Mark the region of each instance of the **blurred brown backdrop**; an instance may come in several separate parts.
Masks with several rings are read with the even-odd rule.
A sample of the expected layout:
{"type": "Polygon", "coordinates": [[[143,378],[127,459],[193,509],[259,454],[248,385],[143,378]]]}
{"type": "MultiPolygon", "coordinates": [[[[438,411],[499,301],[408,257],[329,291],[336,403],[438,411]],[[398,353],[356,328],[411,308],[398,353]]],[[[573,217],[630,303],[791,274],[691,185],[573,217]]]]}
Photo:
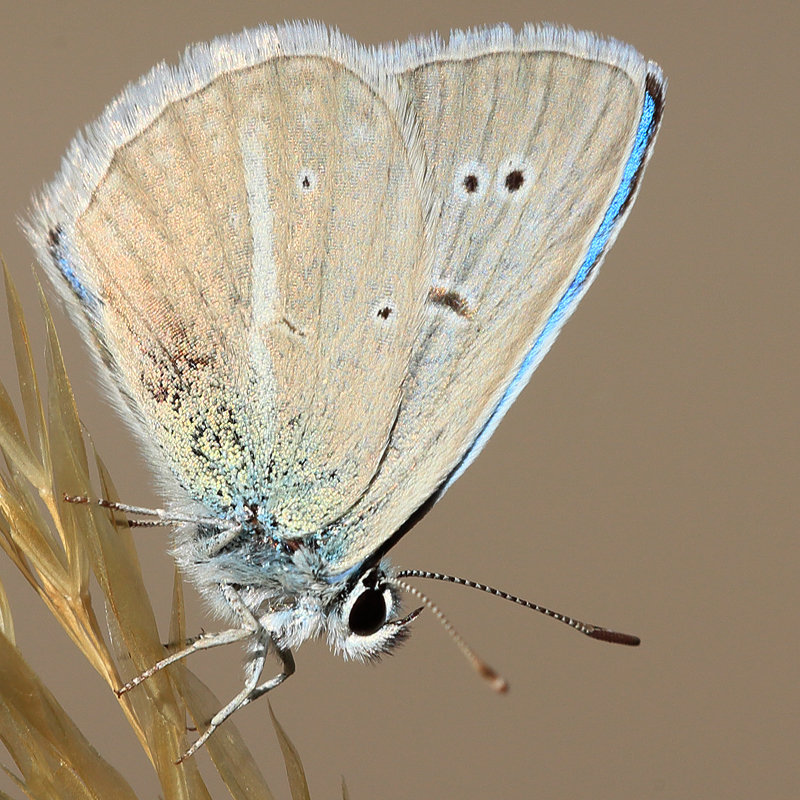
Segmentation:
{"type": "MultiPolygon", "coordinates": [[[[101,2],[28,0],[0,8],[0,246],[36,319],[31,252],[15,224],[32,191],[52,176],[72,135],[122,89],[161,59],[175,60],[186,44],[264,22],[319,18],[368,43],[491,22],[558,21],[620,38],[661,64],[670,81],[664,126],[635,210],[592,290],[482,455],[434,510],[396,549],[396,562],[473,577],[585,619],[642,635],[638,652],[592,642],[531,613],[454,587],[425,586],[467,637],[511,682],[511,694],[500,699],[481,684],[429,614],[422,616],[407,647],[377,668],[342,663],[317,644],[298,652],[298,674],[272,696],[275,710],[304,758],[314,797],[334,797],[344,773],[354,799],[427,797],[570,798],[790,798],[800,796],[800,763],[798,466],[798,152],[797,53],[799,5],[788,2],[666,2],[407,0],[401,3],[310,1],[101,2]]],[[[115,700],[5,560],[0,561],[23,651],[89,738],[145,798],[159,790],[115,700]]],[[[157,504],[135,444],[100,397],[82,345],[62,315],[57,320],[81,412],[126,501],[157,504]]],[[[235,715],[276,793],[288,795],[278,747],[262,702],[235,715]]],[[[139,550],[166,629],[172,576],[163,533],[142,532],[139,550]]],[[[223,699],[240,686],[240,652],[228,649],[194,657],[192,665],[223,699]]],[[[0,378],[13,389],[15,380],[3,321],[0,378]]],[[[190,629],[213,628],[190,591],[190,629]]]]}

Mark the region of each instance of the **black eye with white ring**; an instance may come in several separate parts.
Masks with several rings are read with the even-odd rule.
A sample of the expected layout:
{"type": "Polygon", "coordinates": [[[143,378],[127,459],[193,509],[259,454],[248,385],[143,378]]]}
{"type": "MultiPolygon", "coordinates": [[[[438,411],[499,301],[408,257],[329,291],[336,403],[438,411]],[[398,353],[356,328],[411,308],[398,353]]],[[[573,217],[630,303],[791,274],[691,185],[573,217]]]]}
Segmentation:
{"type": "Polygon", "coordinates": [[[348,626],[351,632],[359,636],[369,636],[375,633],[384,625],[388,611],[384,592],[375,588],[365,589],[355,601],[350,611],[348,619],[348,626]]]}

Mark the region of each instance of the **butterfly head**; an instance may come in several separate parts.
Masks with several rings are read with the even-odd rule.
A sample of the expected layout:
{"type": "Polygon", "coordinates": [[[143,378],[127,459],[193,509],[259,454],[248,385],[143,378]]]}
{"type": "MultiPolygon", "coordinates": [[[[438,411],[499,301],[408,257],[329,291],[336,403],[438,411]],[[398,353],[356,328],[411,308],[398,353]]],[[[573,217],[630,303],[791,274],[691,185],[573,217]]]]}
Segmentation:
{"type": "Polygon", "coordinates": [[[242,624],[242,615],[229,605],[222,587],[234,587],[242,603],[267,635],[282,648],[295,649],[307,640],[322,637],[326,639],[332,651],[348,660],[372,661],[389,652],[408,637],[410,624],[421,609],[402,617],[401,589],[393,578],[393,571],[387,559],[362,565],[349,573],[331,576],[330,566],[314,548],[299,547],[291,552],[273,553],[266,563],[255,565],[251,546],[253,537],[245,537],[244,554],[237,549],[204,559],[195,558],[189,565],[186,554],[197,554],[196,540],[187,540],[188,548],[177,547],[175,553],[220,615],[229,618],[233,624],[242,624]]]}
{"type": "Polygon", "coordinates": [[[327,639],[332,650],[347,659],[366,661],[374,660],[389,652],[407,638],[410,624],[420,611],[415,611],[405,617],[399,617],[401,602],[399,589],[391,579],[389,567],[384,561],[378,565],[369,567],[348,582],[327,615],[327,639]]]}

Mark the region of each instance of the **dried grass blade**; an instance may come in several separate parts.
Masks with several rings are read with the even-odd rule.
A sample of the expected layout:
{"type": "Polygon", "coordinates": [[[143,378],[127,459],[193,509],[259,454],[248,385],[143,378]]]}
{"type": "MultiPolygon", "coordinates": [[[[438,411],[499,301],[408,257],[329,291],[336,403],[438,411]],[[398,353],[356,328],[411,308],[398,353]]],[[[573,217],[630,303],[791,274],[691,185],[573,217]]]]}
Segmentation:
{"type": "Polygon", "coordinates": [[[54,323],[41,285],[39,285],[40,302],[46,327],[46,349],[48,376],[48,394],[56,400],[55,404],[51,401],[51,417],[50,421],[52,426],[52,412],[55,411],[63,422],[63,428],[82,471],[88,475],[89,467],[81,426],[71,387],[63,360],[63,356],[54,323]]]}
{"type": "Polygon", "coordinates": [[[83,495],[90,491],[89,469],[81,426],[70,383],[65,370],[60,346],[44,295],[39,286],[42,311],[46,325],[46,358],[48,377],[48,417],[53,476],[54,502],[53,515],[63,523],[59,530],[66,555],[73,594],[87,592],[90,571],[88,553],[80,544],[75,509],[61,499],[63,493],[83,495]]]}
{"type": "Polygon", "coordinates": [[[26,438],[10,397],[4,385],[0,381],[0,446],[7,456],[22,472],[29,481],[38,487],[44,485],[48,482],[43,469],[29,446],[26,438]]]}
{"type": "MultiPolygon", "coordinates": [[[[42,511],[42,506],[32,492],[32,486],[25,475],[9,457],[6,453],[2,453],[7,470],[7,476],[5,482],[8,489],[24,507],[31,521],[37,528],[50,544],[50,549],[63,556],[63,548],[57,535],[53,533],[50,521],[46,519],[42,511]]],[[[63,564],[66,569],[66,559],[62,558],[63,564]]],[[[0,481],[4,480],[4,476],[0,475],[0,481]]]]}
{"type": "Polygon", "coordinates": [[[23,659],[17,648],[0,635],[0,672],[4,676],[0,686],[0,736],[23,774],[26,785],[35,797],[103,799],[135,800],[135,794],[119,773],[98,754],[23,659]]]}
{"type": "MultiPolygon", "coordinates": [[[[140,688],[123,695],[119,702],[128,714],[133,728],[150,760],[160,781],[164,797],[170,800],[185,798],[189,800],[211,798],[193,759],[176,765],[187,746],[185,735],[185,716],[176,723],[173,718],[179,705],[177,700],[166,715],[167,704],[158,704],[151,693],[140,688]]],[[[116,617],[109,608],[108,625],[111,643],[123,680],[128,680],[139,673],[131,659],[116,617]]]]}
{"type": "Polygon", "coordinates": [[[25,414],[30,446],[38,449],[38,466],[41,471],[40,479],[32,482],[38,489],[46,489],[49,485],[50,464],[48,458],[49,449],[44,410],[39,389],[28,331],[21,302],[4,260],[3,265],[8,312],[23,409],[25,414]]]}
{"type": "MultiPolygon", "coordinates": [[[[158,630],[155,614],[146,591],[140,564],[130,528],[124,523],[115,525],[108,519],[108,512],[96,507],[78,507],[88,512],[87,524],[81,528],[83,539],[89,552],[93,571],[104,594],[107,606],[113,614],[130,657],[137,675],[164,657],[165,653],[158,630]]],[[[161,706],[176,708],[176,700],[166,673],[158,673],[144,685],[161,706]]],[[[104,498],[114,500],[119,498],[103,461],[94,453],[104,498]]],[[[176,725],[183,725],[182,715],[176,713],[169,716],[176,725]]]]}
{"type": "MultiPolygon", "coordinates": [[[[157,627],[154,613],[145,589],[138,557],[130,530],[126,524],[112,525],[104,511],[95,507],[88,510],[93,521],[85,529],[88,548],[92,554],[92,567],[105,596],[109,629],[119,671],[123,682],[139,674],[165,655],[157,627]]],[[[154,766],[167,800],[201,800],[210,796],[193,759],[176,765],[186,748],[184,707],[169,678],[177,673],[175,666],[154,675],[140,687],[123,696],[121,702],[138,722],[138,734],[154,766]]],[[[116,500],[117,494],[103,461],[95,454],[104,497],[116,500]]]]}
{"type": "Polygon", "coordinates": [[[66,593],[69,588],[65,585],[66,569],[64,554],[60,547],[53,547],[54,542],[49,533],[45,533],[29,515],[26,508],[9,489],[4,483],[0,481],[0,510],[5,517],[8,527],[2,527],[5,535],[2,545],[6,551],[16,562],[21,552],[31,565],[24,565],[20,567],[23,572],[30,571],[31,567],[42,579],[62,593],[66,593]],[[11,552],[16,549],[17,553],[11,552]]]}
{"type": "MultiPolygon", "coordinates": [[[[232,796],[236,800],[274,800],[274,796],[270,790],[253,757],[236,727],[229,719],[211,736],[205,746],[216,768],[232,796]]],[[[208,687],[185,667],[181,672],[181,692],[191,716],[198,728],[202,728],[220,708],[221,704],[208,687]]]]}
{"type": "Polygon", "coordinates": [[[273,726],[280,744],[284,760],[291,792],[292,800],[310,800],[310,795],[304,770],[299,754],[294,745],[277,719],[268,699],[268,706],[273,726]]]}
{"type": "Polygon", "coordinates": [[[16,645],[13,619],[7,595],[2,581],[0,581],[0,634],[4,635],[12,645],[16,645]]]}

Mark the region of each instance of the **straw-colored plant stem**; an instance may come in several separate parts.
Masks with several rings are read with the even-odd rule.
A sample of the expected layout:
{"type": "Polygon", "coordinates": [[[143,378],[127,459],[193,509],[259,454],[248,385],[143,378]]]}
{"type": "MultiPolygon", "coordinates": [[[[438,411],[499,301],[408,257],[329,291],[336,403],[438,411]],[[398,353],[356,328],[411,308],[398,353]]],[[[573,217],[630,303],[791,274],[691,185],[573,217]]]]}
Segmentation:
{"type": "MultiPolygon", "coordinates": [[[[63,503],[63,494],[94,496],[82,430],[50,313],[40,287],[42,311],[46,326],[47,392],[42,396],[20,300],[3,263],[13,349],[17,364],[24,417],[24,429],[4,386],[0,387],[0,546],[108,686],[114,690],[165,656],[128,523],[95,506],[63,503]],[[89,585],[92,574],[100,588],[100,613],[106,620],[105,628],[100,626],[89,585]]],[[[5,771],[31,799],[84,798],[126,800],[136,795],[121,775],[97,753],[33,672],[17,649],[9,599],[0,583],[0,737],[17,765],[18,775],[5,771]]],[[[187,748],[186,714],[200,730],[221,705],[208,688],[183,664],[175,664],[119,698],[120,706],[154,767],[166,800],[200,800],[211,797],[193,758],[176,763],[187,748]]],[[[208,740],[206,748],[233,799],[272,800],[271,792],[234,725],[228,722],[208,740]]],[[[293,800],[309,797],[300,757],[273,715],[273,721],[284,754],[293,800]]],[[[169,638],[176,645],[185,639],[182,588],[177,573],[169,638]]],[[[94,456],[104,498],[117,499],[110,477],[99,458],[94,456]]]]}

